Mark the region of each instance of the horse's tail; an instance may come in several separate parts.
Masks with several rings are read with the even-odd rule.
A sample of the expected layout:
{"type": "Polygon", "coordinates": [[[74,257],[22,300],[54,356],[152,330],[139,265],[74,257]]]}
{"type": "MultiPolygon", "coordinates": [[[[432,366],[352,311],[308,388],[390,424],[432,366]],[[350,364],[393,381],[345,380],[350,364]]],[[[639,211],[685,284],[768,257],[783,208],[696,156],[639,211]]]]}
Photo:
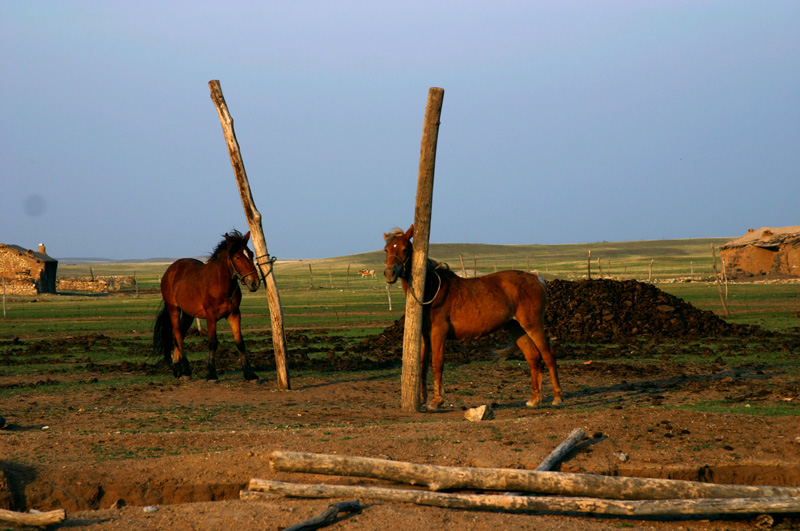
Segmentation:
{"type": "Polygon", "coordinates": [[[163,301],[162,301],[159,312],[154,323],[153,346],[151,357],[155,359],[159,358],[163,358],[167,365],[171,365],[171,354],[173,346],[173,328],[171,319],[168,311],[163,301]]]}
{"type": "Polygon", "coordinates": [[[509,344],[504,347],[492,350],[493,358],[496,362],[507,360],[512,355],[521,351],[516,342],[518,339],[526,333],[516,320],[511,320],[504,327],[512,339],[509,344]]]}

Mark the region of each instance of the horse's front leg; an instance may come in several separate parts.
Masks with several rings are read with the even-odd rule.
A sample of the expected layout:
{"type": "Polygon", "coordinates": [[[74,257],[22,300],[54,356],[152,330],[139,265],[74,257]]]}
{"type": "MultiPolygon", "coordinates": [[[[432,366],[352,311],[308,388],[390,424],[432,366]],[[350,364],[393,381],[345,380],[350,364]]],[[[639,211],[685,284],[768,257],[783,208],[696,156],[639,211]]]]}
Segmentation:
{"type": "Polygon", "coordinates": [[[427,401],[427,374],[430,363],[430,336],[423,331],[422,336],[420,355],[420,405],[425,405],[427,401]]]}
{"type": "Polygon", "coordinates": [[[219,344],[216,331],[217,321],[216,317],[212,313],[207,311],[206,313],[207,319],[208,346],[209,350],[207,356],[206,364],[207,370],[206,380],[217,381],[218,377],[215,364],[215,356],[219,344]]]}
{"type": "Polygon", "coordinates": [[[444,362],[444,355],[445,335],[432,330],[430,344],[430,354],[434,380],[434,396],[431,405],[433,409],[438,409],[444,401],[444,392],[442,383],[444,362]]]}
{"type": "Polygon", "coordinates": [[[249,361],[247,354],[245,345],[241,331],[241,315],[239,311],[235,311],[228,316],[227,319],[234,337],[236,348],[239,354],[243,370],[243,375],[245,380],[257,380],[259,379],[257,375],[254,371],[249,361]]]}

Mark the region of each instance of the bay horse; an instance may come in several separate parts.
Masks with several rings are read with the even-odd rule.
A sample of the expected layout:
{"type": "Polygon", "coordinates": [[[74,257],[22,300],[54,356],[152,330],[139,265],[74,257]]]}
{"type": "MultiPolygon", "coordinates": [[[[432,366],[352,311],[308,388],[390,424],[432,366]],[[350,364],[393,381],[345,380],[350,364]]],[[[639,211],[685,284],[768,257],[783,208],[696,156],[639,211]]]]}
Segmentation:
{"type": "Polygon", "coordinates": [[[393,284],[400,278],[406,296],[410,294],[423,305],[420,397],[423,404],[427,401],[426,376],[428,366],[432,366],[434,379],[434,395],[431,408],[437,409],[443,402],[442,376],[444,365],[444,347],[446,339],[461,340],[478,338],[505,327],[523,353],[531,371],[531,394],[526,406],[537,407],[542,401],[542,385],[541,362],[542,358],[549,370],[554,396],[553,405],[560,405],[564,399],[559,381],[554,350],[544,331],[544,312],[547,300],[547,291],[543,280],[539,275],[512,270],[503,271],[477,278],[460,278],[445,266],[429,259],[426,272],[426,285],[423,294],[416,295],[410,287],[413,228],[412,224],[408,231],[396,229],[384,235],[386,256],[384,276],[387,283],[393,284]]]}
{"type": "Polygon", "coordinates": [[[218,380],[215,362],[215,355],[219,344],[215,325],[219,319],[226,318],[230,326],[246,380],[259,379],[249,363],[241,331],[241,316],[239,308],[242,296],[238,282],[242,282],[252,293],[259,288],[260,278],[253,260],[253,254],[247,246],[251,232],[244,235],[234,230],[219,243],[206,263],[192,258],[179,259],[169,266],[162,277],[160,286],[163,301],[154,325],[153,354],[163,358],[171,367],[175,377],[191,377],[192,371],[184,350],[184,337],[195,318],[205,319],[209,342],[209,351],[207,357],[207,380],[218,380]]]}

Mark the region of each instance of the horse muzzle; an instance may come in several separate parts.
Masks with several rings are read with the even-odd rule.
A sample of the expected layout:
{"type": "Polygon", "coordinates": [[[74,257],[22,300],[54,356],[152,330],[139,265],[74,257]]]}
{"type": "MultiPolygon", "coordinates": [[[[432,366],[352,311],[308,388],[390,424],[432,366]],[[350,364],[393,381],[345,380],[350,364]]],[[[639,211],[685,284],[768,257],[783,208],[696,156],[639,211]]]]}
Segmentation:
{"type": "Polygon", "coordinates": [[[393,284],[397,281],[400,276],[401,272],[399,266],[394,266],[392,267],[386,267],[384,271],[384,275],[385,281],[389,284],[393,284]]]}
{"type": "Polygon", "coordinates": [[[242,283],[247,287],[250,292],[254,292],[258,290],[260,286],[260,280],[257,271],[246,276],[242,279],[242,283]]]}

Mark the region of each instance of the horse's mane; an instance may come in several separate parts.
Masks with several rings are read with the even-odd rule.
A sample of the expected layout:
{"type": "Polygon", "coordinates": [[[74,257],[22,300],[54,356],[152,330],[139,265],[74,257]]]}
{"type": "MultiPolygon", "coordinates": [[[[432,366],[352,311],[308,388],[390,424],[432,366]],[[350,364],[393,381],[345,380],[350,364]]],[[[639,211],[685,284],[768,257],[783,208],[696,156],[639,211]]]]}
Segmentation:
{"type": "Polygon", "coordinates": [[[220,257],[225,253],[233,254],[241,248],[246,245],[246,241],[243,235],[239,231],[234,229],[226,235],[216,247],[207,261],[212,261],[220,257]]]}
{"type": "Polygon", "coordinates": [[[429,271],[434,270],[436,274],[441,276],[446,279],[451,278],[457,276],[450,268],[449,264],[443,262],[439,262],[429,258],[428,261],[427,268],[429,271]]]}

